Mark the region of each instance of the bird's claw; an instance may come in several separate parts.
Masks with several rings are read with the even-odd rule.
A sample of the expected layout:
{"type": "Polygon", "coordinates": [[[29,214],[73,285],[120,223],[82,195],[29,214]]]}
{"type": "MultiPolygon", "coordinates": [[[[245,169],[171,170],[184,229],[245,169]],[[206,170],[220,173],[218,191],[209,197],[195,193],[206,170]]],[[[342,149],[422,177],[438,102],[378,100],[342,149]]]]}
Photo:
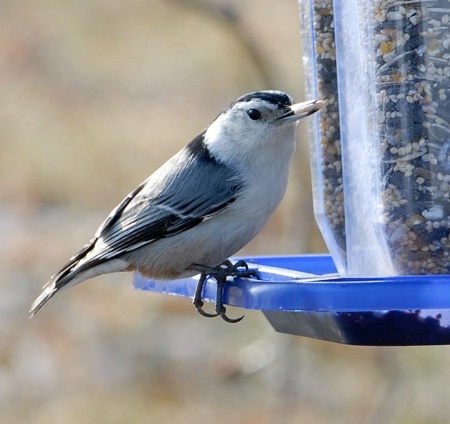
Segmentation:
{"type": "Polygon", "coordinates": [[[226,315],[226,308],[222,308],[224,309],[219,313],[218,314],[223,320],[229,323],[237,323],[241,321],[244,317],[244,315],[240,316],[242,317],[235,318],[231,318],[226,315]]]}
{"type": "Polygon", "coordinates": [[[210,318],[211,318],[215,317],[219,315],[217,312],[214,314],[209,313],[203,310],[204,303],[202,299],[202,294],[203,288],[207,278],[207,274],[203,273],[201,275],[197,286],[195,295],[193,301],[194,306],[199,313],[200,314],[205,317],[210,318]]]}
{"type": "Polygon", "coordinates": [[[203,302],[202,300],[200,305],[199,303],[198,305],[194,303],[194,305],[198,313],[203,316],[209,318],[213,318],[219,316],[220,314],[216,312],[217,313],[209,313],[203,310],[203,302]]]}
{"type": "Polygon", "coordinates": [[[249,269],[248,265],[245,260],[240,260],[233,264],[230,260],[226,260],[220,265],[218,272],[223,272],[225,276],[242,277],[259,277],[257,269],[249,269]],[[240,270],[240,268],[244,268],[244,270],[240,270]]]}
{"type": "Polygon", "coordinates": [[[245,316],[242,316],[238,318],[231,318],[226,315],[226,308],[222,307],[220,311],[215,313],[209,313],[205,311],[204,312],[203,305],[198,305],[200,306],[195,306],[196,309],[199,314],[205,317],[209,318],[213,318],[219,316],[225,321],[229,323],[237,323],[241,321],[244,317],[245,316]]]}
{"type": "Polygon", "coordinates": [[[202,272],[198,283],[193,301],[193,303],[196,309],[202,316],[210,318],[220,316],[225,321],[229,323],[236,323],[241,321],[244,317],[244,316],[237,318],[231,318],[226,315],[226,309],[223,303],[223,295],[227,276],[240,277],[259,277],[257,270],[250,270],[246,262],[241,260],[233,264],[228,260],[217,268],[213,269],[209,272],[202,272]],[[209,313],[203,310],[204,303],[202,297],[203,288],[208,276],[216,279],[217,283],[217,291],[215,313],[209,313]],[[244,268],[244,270],[240,270],[239,268],[244,268]]]}

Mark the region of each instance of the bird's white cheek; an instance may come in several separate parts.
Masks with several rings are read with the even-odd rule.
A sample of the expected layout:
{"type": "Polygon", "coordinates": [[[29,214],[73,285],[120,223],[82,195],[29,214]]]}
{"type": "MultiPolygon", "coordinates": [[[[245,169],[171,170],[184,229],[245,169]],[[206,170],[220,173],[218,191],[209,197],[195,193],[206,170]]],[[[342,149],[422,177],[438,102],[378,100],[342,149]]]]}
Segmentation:
{"type": "Polygon", "coordinates": [[[233,162],[236,154],[240,149],[241,142],[247,138],[243,133],[242,126],[237,125],[240,129],[238,136],[234,130],[236,123],[233,119],[233,125],[230,125],[230,120],[222,117],[219,117],[207,130],[205,134],[204,141],[210,152],[215,158],[226,163],[233,162]]]}
{"type": "Polygon", "coordinates": [[[220,138],[221,130],[223,127],[223,119],[220,115],[208,128],[205,134],[205,142],[209,145],[213,144],[220,138]]]}
{"type": "Polygon", "coordinates": [[[205,133],[204,139],[205,143],[210,151],[214,154],[215,150],[220,150],[226,147],[228,140],[230,136],[228,131],[226,131],[227,126],[226,126],[223,118],[219,117],[210,126],[205,133]]]}

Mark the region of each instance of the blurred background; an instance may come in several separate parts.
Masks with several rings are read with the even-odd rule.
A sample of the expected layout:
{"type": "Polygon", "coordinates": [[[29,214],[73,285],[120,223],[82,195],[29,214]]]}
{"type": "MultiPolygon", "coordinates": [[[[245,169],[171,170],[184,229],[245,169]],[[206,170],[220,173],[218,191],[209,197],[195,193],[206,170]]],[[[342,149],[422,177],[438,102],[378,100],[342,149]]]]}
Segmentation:
{"type": "MultiPolygon", "coordinates": [[[[198,316],[189,300],[133,291],[131,274],[103,276],[59,295],[29,322],[27,310],[46,280],[88,241],[111,209],[131,190],[210,123],[233,99],[249,91],[272,88],[286,91],[299,101],[304,100],[300,28],[297,1],[153,0],[0,0],[0,324],[0,422],[33,424],[176,423],[450,423],[450,405],[447,385],[450,380],[450,348],[365,348],[344,346],[275,333],[260,313],[247,311],[245,320],[236,326],[198,316]]],[[[266,228],[242,253],[249,254],[282,254],[326,251],[312,215],[308,149],[305,122],[299,125],[299,142],[286,199],[266,228]]],[[[241,310],[230,310],[231,317],[240,314],[241,310]]]]}

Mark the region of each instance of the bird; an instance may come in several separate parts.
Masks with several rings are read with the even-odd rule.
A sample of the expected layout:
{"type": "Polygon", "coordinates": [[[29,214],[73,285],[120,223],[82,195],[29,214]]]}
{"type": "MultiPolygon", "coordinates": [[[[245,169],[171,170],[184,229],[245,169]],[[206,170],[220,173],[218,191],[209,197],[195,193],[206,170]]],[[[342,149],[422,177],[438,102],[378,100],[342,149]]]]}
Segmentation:
{"type": "Polygon", "coordinates": [[[264,226],[282,200],[287,186],[290,164],[296,148],[296,125],[298,121],[316,112],[323,107],[324,101],[313,100],[295,104],[291,96],[281,91],[264,90],[244,94],[223,110],[211,124],[122,200],[102,223],[91,240],[50,279],[30,308],[30,318],[35,315],[50,298],[60,291],[102,274],[127,271],[135,272],[157,281],[191,277],[201,273],[193,304],[201,314],[208,317],[220,315],[227,322],[237,322],[242,318],[232,319],[227,316],[222,297],[227,276],[257,276],[242,260],[234,265],[228,260],[255,237],[264,226]],[[203,312],[201,294],[203,285],[208,276],[216,278],[218,286],[215,315],[203,312]]]}

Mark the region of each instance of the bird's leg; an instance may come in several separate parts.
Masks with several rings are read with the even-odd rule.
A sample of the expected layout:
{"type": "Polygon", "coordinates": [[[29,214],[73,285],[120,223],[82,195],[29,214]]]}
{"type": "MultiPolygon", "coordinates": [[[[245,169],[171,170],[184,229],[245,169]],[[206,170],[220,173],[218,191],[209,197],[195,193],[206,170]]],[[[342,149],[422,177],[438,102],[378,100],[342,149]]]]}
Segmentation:
{"type": "Polygon", "coordinates": [[[202,272],[198,283],[193,301],[194,306],[196,309],[202,316],[210,318],[215,317],[219,315],[218,313],[212,314],[208,313],[203,310],[203,307],[204,303],[202,299],[202,293],[204,285],[209,274],[203,273],[202,272]]]}
{"type": "Polygon", "coordinates": [[[243,260],[240,260],[234,264],[229,260],[225,260],[219,268],[219,273],[215,275],[211,275],[216,278],[217,284],[216,307],[215,309],[218,315],[220,315],[223,320],[230,323],[236,323],[241,321],[244,317],[244,316],[235,319],[229,318],[226,314],[226,309],[223,303],[223,295],[227,276],[240,277],[248,278],[249,277],[255,277],[259,278],[258,270],[250,270],[247,263],[243,260]],[[244,270],[240,270],[239,268],[244,268],[244,270]]]}
{"type": "Polygon", "coordinates": [[[257,270],[250,270],[246,262],[242,260],[239,261],[234,264],[230,261],[226,260],[219,266],[215,268],[209,268],[197,265],[193,268],[202,271],[197,287],[193,302],[194,305],[200,314],[206,317],[214,317],[219,315],[224,321],[231,323],[236,323],[242,320],[243,316],[236,319],[229,318],[226,314],[226,309],[224,305],[223,297],[227,276],[238,277],[259,277],[257,270]],[[217,285],[216,306],[215,308],[216,314],[211,314],[204,311],[203,306],[202,293],[204,285],[208,276],[216,279],[217,285]],[[244,268],[243,270],[239,268],[244,268]]]}
{"type": "Polygon", "coordinates": [[[226,308],[223,302],[223,297],[226,281],[226,276],[222,275],[215,276],[217,283],[217,290],[215,312],[225,321],[231,323],[236,323],[241,321],[245,317],[243,316],[235,319],[229,318],[226,314],[226,308]]]}

